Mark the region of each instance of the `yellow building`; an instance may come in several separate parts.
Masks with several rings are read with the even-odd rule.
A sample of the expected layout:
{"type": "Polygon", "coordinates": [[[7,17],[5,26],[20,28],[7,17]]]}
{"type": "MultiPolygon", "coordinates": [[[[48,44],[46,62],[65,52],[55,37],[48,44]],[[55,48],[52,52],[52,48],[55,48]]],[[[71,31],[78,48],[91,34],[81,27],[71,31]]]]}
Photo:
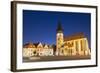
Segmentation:
{"type": "Polygon", "coordinates": [[[56,38],[56,48],[57,52],[56,50],[56,55],[72,56],[73,55],[84,55],[82,56],[86,55],[90,55],[90,49],[88,45],[88,41],[86,37],[85,37],[83,33],[78,33],[70,36],[64,37],[63,30],[61,26],[61,25],[60,21],[58,24],[56,38]]]}

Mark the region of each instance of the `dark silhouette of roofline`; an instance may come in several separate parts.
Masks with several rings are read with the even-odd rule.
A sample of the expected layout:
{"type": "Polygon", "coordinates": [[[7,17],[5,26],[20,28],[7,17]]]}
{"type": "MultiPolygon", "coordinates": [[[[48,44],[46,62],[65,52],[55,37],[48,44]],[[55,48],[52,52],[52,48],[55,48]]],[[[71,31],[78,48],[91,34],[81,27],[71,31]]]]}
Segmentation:
{"type": "Polygon", "coordinates": [[[58,25],[56,30],[58,34],[58,32],[63,32],[63,29],[60,21],[58,21],[58,25]]]}

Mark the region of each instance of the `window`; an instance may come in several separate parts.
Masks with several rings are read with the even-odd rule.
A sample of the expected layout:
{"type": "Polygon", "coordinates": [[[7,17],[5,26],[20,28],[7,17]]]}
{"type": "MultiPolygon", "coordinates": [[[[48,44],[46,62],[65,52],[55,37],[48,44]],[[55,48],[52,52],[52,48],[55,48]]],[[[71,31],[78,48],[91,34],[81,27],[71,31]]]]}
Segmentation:
{"type": "Polygon", "coordinates": [[[76,43],[76,50],[78,53],[78,41],[74,42],[76,43]]]}
{"type": "Polygon", "coordinates": [[[81,51],[83,51],[84,47],[84,40],[82,40],[80,41],[81,47],[81,51]]]}
{"type": "Polygon", "coordinates": [[[36,52],[36,51],[34,51],[33,53],[35,56],[36,52]]]}
{"type": "Polygon", "coordinates": [[[86,41],[86,40],[84,40],[84,49],[87,49],[86,44],[87,46],[86,41]]]}
{"type": "Polygon", "coordinates": [[[71,56],[73,52],[73,51],[71,48],[70,50],[71,56]]]}
{"type": "Polygon", "coordinates": [[[64,52],[62,49],[62,54],[64,52]]]}

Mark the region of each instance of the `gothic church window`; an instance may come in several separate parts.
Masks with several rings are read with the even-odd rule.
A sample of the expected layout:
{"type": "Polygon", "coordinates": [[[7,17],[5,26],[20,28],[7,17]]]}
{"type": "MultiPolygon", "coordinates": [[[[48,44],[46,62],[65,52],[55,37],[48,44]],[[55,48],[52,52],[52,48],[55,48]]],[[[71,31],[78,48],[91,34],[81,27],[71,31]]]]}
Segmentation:
{"type": "Polygon", "coordinates": [[[76,50],[78,53],[78,41],[74,42],[76,43],[76,50]]]}

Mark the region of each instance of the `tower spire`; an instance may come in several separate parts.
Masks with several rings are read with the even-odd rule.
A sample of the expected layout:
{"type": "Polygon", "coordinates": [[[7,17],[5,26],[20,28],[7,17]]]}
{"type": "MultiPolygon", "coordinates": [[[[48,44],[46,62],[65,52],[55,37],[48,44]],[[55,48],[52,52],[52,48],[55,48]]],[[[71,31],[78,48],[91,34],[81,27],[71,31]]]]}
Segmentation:
{"type": "Polygon", "coordinates": [[[56,55],[61,55],[62,53],[61,54],[62,50],[61,52],[61,47],[63,44],[64,39],[63,36],[63,29],[61,25],[61,22],[59,20],[57,29],[56,32],[57,30],[56,39],[56,55]]]}
{"type": "Polygon", "coordinates": [[[57,30],[55,31],[59,32],[63,32],[63,29],[61,25],[61,24],[60,20],[58,23],[57,30]]]}

